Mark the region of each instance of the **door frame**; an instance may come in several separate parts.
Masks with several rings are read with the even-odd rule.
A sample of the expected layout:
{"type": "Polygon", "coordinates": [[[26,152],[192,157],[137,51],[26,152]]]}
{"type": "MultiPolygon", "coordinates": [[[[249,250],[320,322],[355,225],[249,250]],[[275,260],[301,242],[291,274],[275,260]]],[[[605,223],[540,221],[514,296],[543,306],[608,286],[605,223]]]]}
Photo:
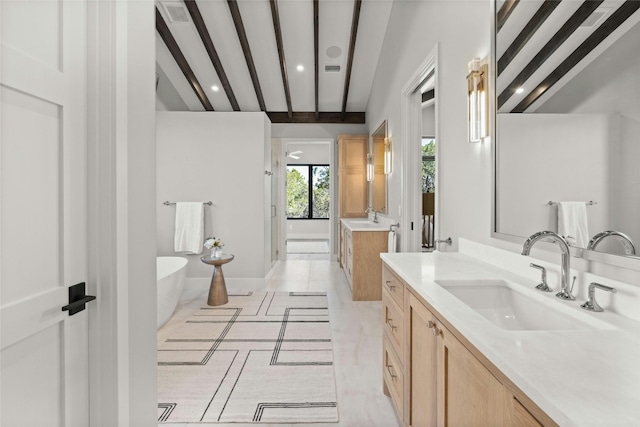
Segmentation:
{"type": "MultiPolygon", "coordinates": [[[[402,170],[401,178],[402,198],[404,207],[401,217],[401,229],[407,231],[401,240],[401,252],[421,252],[421,202],[422,198],[421,181],[421,153],[420,149],[422,134],[422,118],[421,97],[419,86],[432,68],[435,72],[435,89],[436,95],[434,107],[435,117],[436,161],[436,184],[435,209],[437,218],[441,218],[440,207],[439,177],[440,173],[438,149],[439,138],[438,101],[439,88],[438,53],[439,47],[437,42],[403,87],[401,94],[402,170]],[[412,231],[412,222],[414,226],[412,231]]],[[[441,221],[436,221],[434,236],[440,236],[441,221]]]]}
{"type": "Polygon", "coordinates": [[[102,0],[88,3],[87,113],[88,175],[88,250],[89,265],[88,292],[97,296],[96,305],[89,310],[90,355],[89,373],[90,385],[90,422],[92,426],[115,425],[124,427],[155,424],[157,415],[156,359],[156,266],[155,107],[155,6],[152,0],[132,0],[120,1],[102,0]]]}

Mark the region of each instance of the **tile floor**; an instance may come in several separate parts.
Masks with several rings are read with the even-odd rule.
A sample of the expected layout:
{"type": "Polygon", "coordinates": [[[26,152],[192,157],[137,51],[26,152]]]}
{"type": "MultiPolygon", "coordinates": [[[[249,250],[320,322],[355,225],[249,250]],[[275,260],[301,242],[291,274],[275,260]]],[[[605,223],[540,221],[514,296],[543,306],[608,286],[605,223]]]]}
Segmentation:
{"type": "MultiPolygon", "coordinates": [[[[334,355],[334,364],[340,422],[328,424],[307,424],[314,427],[396,427],[400,425],[393,410],[391,400],[382,393],[382,339],[381,302],[351,302],[351,292],[345,277],[337,262],[331,262],[327,260],[290,259],[279,265],[264,290],[271,291],[326,291],[328,296],[334,355]]],[[[183,320],[206,301],[207,289],[186,289],[182,299],[172,319],[158,333],[158,340],[164,340],[169,325],[183,320]]],[[[198,426],[239,427],[260,425],[277,427],[300,426],[304,424],[220,424],[197,424],[198,426]]],[[[191,427],[196,424],[178,424],[159,424],[168,427],[191,427]]]]}

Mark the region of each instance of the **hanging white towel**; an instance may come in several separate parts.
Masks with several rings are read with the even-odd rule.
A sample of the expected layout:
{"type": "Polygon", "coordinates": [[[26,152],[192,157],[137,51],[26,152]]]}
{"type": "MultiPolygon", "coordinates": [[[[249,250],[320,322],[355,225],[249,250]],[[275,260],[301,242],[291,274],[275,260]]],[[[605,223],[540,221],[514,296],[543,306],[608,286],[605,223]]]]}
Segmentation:
{"type": "Polygon", "coordinates": [[[585,202],[559,202],[558,207],[558,233],[566,239],[571,246],[586,248],[589,241],[589,237],[586,204],[585,202]]]}
{"type": "Polygon", "coordinates": [[[176,207],[174,249],[175,252],[180,252],[188,254],[200,254],[203,248],[204,232],[204,210],[203,203],[199,202],[177,202],[176,207]]]}
{"type": "Polygon", "coordinates": [[[388,235],[388,253],[395,253],[396,251],[396,232],[394,231],[390,231],[388,235]]]}

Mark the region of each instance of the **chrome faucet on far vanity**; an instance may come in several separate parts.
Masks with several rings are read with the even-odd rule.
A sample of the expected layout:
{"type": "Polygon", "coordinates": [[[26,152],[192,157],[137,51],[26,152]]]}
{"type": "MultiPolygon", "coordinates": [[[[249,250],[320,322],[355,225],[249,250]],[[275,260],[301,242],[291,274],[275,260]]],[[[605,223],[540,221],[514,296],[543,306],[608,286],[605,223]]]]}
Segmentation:
{"type": "Polygon", "coordinates": [[[575,300],[575,298],[571,292],[573,288],[569,286],[570,264],[570,252],[569,245],[563,237],[552,231],[544,231],[533,234],[525,242],[522,251],[522,255],[529,255],[531,248],[537,241],[545,239],[558,244],[561,250],[562,255],[561,262],[561,289],[555,296],[559,298],[569,300],[575,300]]]}
{"type": "Polygon", "coordinates": [[[368,207],[365,211],[366,213],[370,213],[372,212],[374,213],[374,217],[372,221],[375,223],[379,223],[378,216],[378,211],[370,207],[368,207]]]}
{"type": "Polygon", "coordinates": [[[621,242],[624,248],[626,255],[636,255],[636,249],[630,237],[623,233],[613,230],[609,230],[596,234],[589,242],[587,248],[589,250],[595,250],[598,245],[605,239],[609,237],[613,238],[621,242]]]}

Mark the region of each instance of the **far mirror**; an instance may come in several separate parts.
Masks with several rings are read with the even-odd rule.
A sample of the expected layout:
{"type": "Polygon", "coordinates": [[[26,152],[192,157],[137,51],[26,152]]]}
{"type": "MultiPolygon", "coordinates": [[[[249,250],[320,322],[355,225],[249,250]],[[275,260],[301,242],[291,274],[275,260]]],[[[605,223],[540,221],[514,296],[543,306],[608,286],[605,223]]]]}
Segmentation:
{"type": "Polygon", "coordinates": [[[584,249],[585,257],[593,250],[615,255],[629,256],[631,251],[620,235],[612,232],[598,239],[599,233],[615,230],[632,240],[638,249],[640,242],[640,54],[640,11],[630,2],[621,2],[600,8],[597,2],[556,2],[551,9],[546,2],[523,2],[497,1],[494,52],[496,124],[495,179],[495,217],[494,230],[498,236],[526,237],[542,229],[560,232],[564,226],[571,246],[584,249]],[[566,207],[571,215],[564,215],[566,207]]]}
{"type": "Polygon", "coordinates": [[[387,141],[387,121],[385,120],[371,135],[371,154],[373,166],[373,171],[370,183],[370,207],[379,213],[387,214],[387,177],[384,166],[385,150],[385,144],[387,141]]]}

